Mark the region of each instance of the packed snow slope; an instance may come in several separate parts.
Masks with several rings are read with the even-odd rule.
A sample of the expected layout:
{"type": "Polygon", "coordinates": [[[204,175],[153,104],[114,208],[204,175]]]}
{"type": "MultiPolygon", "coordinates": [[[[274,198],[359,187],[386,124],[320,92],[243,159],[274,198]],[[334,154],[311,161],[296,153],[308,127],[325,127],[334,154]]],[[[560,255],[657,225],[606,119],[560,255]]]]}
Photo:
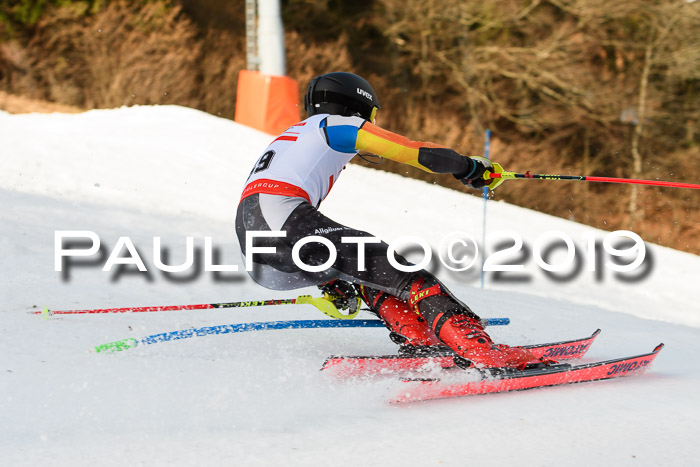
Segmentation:
{"type": "MultiPolygon", "coordinates": [[[[402,385],[394,378],[337,381],[318,371],[327,354],[388,354],[396,351],[385,329],[288,330],[209,336],[149,345],[114,354],[95,353],[95,345],[127,338],[213,325],[260,321],[326,318],[310,306],[293,305],[259,308],[41,317],[29,313],[47,306],[53,310],[207,303],[292,297],[316,290],[277,292],[265,290],[248,279],[241,261],[233,225],[236,205],[250,168],[272,138],[254,130],[190,109],[168,106],[92,111],[75,115],[0,115],[0,241],[2,256],[0,319],[0,449],[3,466],[248,465],[332,466],[383,465],[697,465],[700,447],[694,440],[700,427],[700,294],[700,257],[647,243],[644,263],[631,273],[616,272],[603,245],[607,232],[491,200],[487,203],[486,254],[496,264],[523,265],[519,272],[487,273],[485,287],[480,288],[480,259],[466,272],[451,272],[435,257],[429,267],[482,317],[511,317],[511,326],[489,329],[496,341],[523,344],[580,337],[604,329],[586,360],[640,354],[663,342],[667,345],[647,374],[618,380],[400,406],[385,403],[402,385]],[[94,231],[103,249],[96,255],[68,260],[60,273],[54,269],[57,231],[94,231]],[[567,261],[561,239],[548,257],[544,252],[551,243],[552,230],[576,244],[571,267],[548,274],[537,261],[538,254],[554,265],[567,261]],[[186,261],[186,237],[193,237],[196,264],[182,273],[166,273],[156,267],[154,236],[161,240],[164,264],[177,265],[186,261]],[[239,272],[209,273],[203,265],[206,237],[211,238],[216,264],[239,266],[239,272]],[[118,265],[139,256],[147,271],[118,265]],[[518,252],[497,254],[519,238],[524,242],[518,252]],[[136,250],[130,253],[120,238],[127,237],[136,250]],[[109,257],[114,264],[110,271],[102,271],[109,257]]],[[[368,231],[389,242],[408,234],[426,240],[436,252],[449,233],[462,232],[482,244],[484,200],[418,181],[350,165],[320,209],[335,220],[368,231]]],[[[404,253],[417,262],[424,256],[414,248],[404,253]]]]}

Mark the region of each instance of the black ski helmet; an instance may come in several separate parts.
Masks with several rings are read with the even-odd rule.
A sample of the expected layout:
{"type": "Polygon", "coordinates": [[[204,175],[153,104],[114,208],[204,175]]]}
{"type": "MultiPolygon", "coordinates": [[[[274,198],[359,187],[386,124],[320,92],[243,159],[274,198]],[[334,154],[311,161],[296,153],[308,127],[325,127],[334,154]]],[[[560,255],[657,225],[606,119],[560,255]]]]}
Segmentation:
{"type": "Polygon", "coordinates": [[[363,78],[355,74],[347,72],[331,72],[314,78],[309,85],[305,97],[304,105],[308,116],[324,113],[348,116],[359,116],[372,122],[376,109],[381,108],[375,92],[369,83],[363,78]]]}

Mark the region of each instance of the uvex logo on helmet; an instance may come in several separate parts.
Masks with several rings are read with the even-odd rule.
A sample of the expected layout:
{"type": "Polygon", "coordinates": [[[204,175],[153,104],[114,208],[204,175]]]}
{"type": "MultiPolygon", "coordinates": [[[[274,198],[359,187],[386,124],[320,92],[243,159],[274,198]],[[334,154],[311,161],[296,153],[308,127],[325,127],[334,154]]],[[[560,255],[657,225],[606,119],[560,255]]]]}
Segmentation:
{"type": "Polygon", "coordinates": [[[365,97],[371,101],[373,100],[372,97],[371,93],[368,92],[360,88],[357,88],[357,94],[359,94],[365,97]]]}

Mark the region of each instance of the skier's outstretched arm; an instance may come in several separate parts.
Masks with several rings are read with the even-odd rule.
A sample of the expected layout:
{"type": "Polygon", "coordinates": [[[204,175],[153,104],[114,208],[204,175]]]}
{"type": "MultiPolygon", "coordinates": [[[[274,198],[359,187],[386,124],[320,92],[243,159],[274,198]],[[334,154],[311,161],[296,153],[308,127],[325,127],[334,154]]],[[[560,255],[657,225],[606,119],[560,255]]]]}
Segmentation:
{"type": "Polygon", "coordinates": [[[355,149],[372,153],[387,159],[413,166],[432,173],[459,173],[468,170],[472,165],[470,159],[449,148],[430,142],[413,141],[405,137],[381,128],[367,121],[358,131],[355,149]]]}
{"type": "Polygon", "coordinates": [[[485,183],[482,177],[485,171],[492,167],[490,160],[480,157],[468,157],[460,154],[452,149],[429,142],[413,141],[405,137],[383,129],[369,122],[365,122],[358,130],[355,147],[359,151],[365,151],[398,162],[410,165],[432,173],[452,174],[467,185],[476,188],[484,187],[485,183]]]}

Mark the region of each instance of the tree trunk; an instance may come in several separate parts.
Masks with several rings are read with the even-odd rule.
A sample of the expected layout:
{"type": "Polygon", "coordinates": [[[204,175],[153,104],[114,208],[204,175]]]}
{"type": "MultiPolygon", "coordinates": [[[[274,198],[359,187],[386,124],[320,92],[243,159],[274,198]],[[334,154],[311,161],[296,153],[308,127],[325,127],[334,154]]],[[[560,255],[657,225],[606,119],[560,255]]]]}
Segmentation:
{"type": "MultiPolygon", "coordinates": [[[[633,160],[633,165],[632,178],[641,178],[642,168],[642,157],[640,153],[640,143],[644,133],[644,125],[646,109],[647,92],[652,56],[652,40],[650,39],[645,51],[644,64],[640,81],[637,114],[637,123],[634,129],[632,140],[631,149],[633,160]]],[[[638,221],[643,221],[644,215],[643,208],[639,206],[638,198],[639,192],[639,186],[634,183],[631,187],[629,208],[630,214],[630,230],[634,229],[635,225],[638,221]]]]}

